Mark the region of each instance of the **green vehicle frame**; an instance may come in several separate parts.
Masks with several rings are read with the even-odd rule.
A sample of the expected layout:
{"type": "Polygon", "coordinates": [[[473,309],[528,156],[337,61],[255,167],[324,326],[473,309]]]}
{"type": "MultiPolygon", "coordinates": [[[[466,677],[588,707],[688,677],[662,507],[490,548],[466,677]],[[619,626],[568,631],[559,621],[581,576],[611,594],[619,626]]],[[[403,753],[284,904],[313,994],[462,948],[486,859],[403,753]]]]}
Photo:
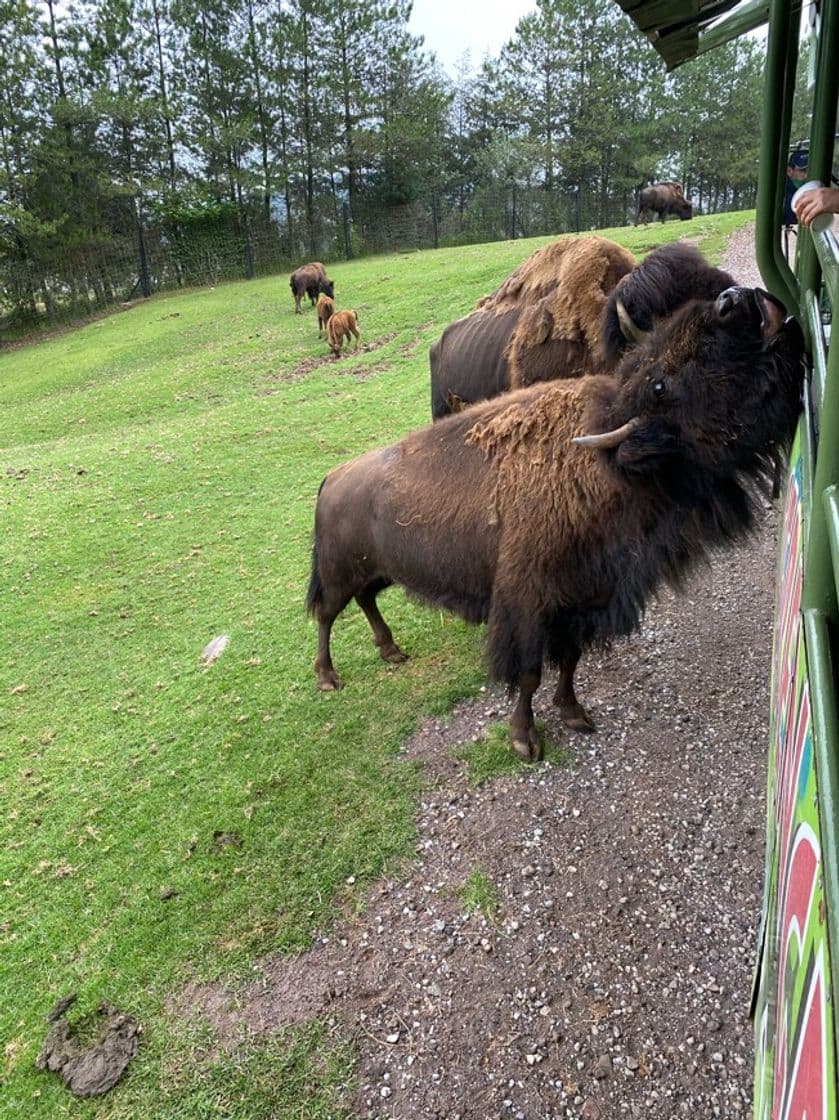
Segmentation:
{"type": "MultiPolygon", "coordinates": [[[[794,271],[783,250],[782,219],[802,6],[792,0],[641,0],[618,0],[671,68],[763,24],[769,24],[756,219],[756,256],[764,282],[804,328],[809,359],[802,414],[793,445],[782,502],[775,621],[767,799],[766,872],[752,1007],[755,1036],[754,1120],[836,1120],[839,1110],[836,1001],[839,994],[839,557],[839,340],[828,345],[839,294],[839,246],[832,232],[797,231],[794,271]]],[[[813,110],[809,140],[809,177],[829,184],[834,163],[839,82],[839,0],[822,0],[808,9],[814,38],[813,110]]]]}

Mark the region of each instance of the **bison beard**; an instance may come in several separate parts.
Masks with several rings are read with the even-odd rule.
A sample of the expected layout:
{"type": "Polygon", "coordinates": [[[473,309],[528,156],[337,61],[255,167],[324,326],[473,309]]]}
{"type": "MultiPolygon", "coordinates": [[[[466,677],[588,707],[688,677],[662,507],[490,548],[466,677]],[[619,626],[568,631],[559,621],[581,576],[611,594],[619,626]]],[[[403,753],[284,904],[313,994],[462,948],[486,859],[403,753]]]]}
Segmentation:
{"type": "Polygon", "coordinates": [[[759,290],[732,288],[713,302],[692,302],[680,310],[624,359],[617,378],[600,376],[535,386],[476,406],[412,434],[395,446],[370,452],[337,468],[323,481],[317,503],[312,571],[306,607],[319,620],[316,674],[321,690],[341,688],[329,651],[332,622],[354,596],[366,615],[382,657],[391,663],[405,658],[376,605],[377,592],[396,582],[424,601],[455,611],[470,622],[487,622],[489,670],[520,693],[511,718],[512,748],[525,759],[539,759],[542,751],[531,703],[546,661],[560,668],[555,700],[566,723],[581,730],[593,726],[574,692],[574,671],[584,648],[636,630],[646,601],[663,582],[678,587],[688,569],[710,548],[735,540],[751,526],[753,495],[764,480],[772,457],[790,438],[798,411],[802,345],[800,330],[774,299],[759,290]]]}

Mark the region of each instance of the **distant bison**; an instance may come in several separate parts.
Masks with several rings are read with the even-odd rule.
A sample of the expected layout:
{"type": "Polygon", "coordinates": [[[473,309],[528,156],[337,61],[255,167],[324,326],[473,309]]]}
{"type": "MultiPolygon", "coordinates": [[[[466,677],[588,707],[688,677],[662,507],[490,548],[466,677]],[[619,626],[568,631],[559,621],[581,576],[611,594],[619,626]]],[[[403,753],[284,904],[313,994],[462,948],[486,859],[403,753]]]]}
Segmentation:
{"type": "Polygon", "coordinates": [[[616,376],[596,376],[530,387],[475,406],[334,469],[323,482],[318,496],[307,608],[318,620],[317,682],[323,691],[342,687],[329,653],[332,623],[353,597],[366,615],[382,658],[391,663],[406,659],[377,607],[376,595],[395,582],[427,602],[488,626],[488,657],[491,674],[519,691],[511,722],[512,749],[529,761],[542,757],[531,704],[545,661],[560,668],[554,701],[567,725],[583,730],[593,726],[574,692],[574,672],[583,649],[635,630],[646,602],[662,582],[676,586],[707,549],[740,537],[751,525],[754,484],[764,481],[773,454],[790,439],[799,407],[802,332],[777,301],[761,290],[731,288],[712,301],[692,301],[663,322],[646,341],[628,352],[616,376]]]}
{"type": "Polygon", "coordinates": [[[636,265],[632,253],[616,243],[598,236],[567,237],[541,248],[525,260],[493,293],[479,301],[474,311],[450,325],[430,348],[432,417],[438,418],[466,404],[495,396],[510,389],[564,377],[575,377],[602,368],[601,318],[610,291],[636,265]]]}
{"type": "Polygon", "coordinates": [[[319,294],[322,293],[332,298],[334,297],[334,283],[328,279],[324,265],[320,262],[312,262],[301,266],[290,275],[290,286],[295,302],[295,313],[301,314],[301,302],[304,296],[308,296],[313,307],[319,294]]]}
{"type": "Polygon", "coordinates": [[[475,311],[447,327],[430,351],[432,415],[435,419],[475,402],[533,382],[575,377],[591,372],[607,372],[614,369],[627,346],[637,344],[653,325],[691,298],[712,299],[735,282],[728,274],[709,265],[694,247],[676,242],[654,249],[640,264],[621,246],[595,235],[563,239],[538,251],[525,261],[494,293],[479,302],[475,311]]]}
{"type": "Polygon", "coordinates": [[[671,214],[682,220],[692,219],[692,204],[685,198],[681,184],[674,182],[661,182],[649,186],[640,190],[638,213],[636,220],[636,225],[640,221],[647,222],[653,214],[657,214],[661,221],[665,221],[667,216],[671,214]]]}

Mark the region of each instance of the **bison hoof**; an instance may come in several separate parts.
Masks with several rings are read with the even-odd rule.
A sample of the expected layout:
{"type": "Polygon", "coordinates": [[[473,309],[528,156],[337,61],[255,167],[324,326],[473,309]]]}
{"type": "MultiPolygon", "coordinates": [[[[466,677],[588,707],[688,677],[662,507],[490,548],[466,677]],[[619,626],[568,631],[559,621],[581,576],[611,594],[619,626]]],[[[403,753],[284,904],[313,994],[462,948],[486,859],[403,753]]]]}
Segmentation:
{"type": "Polygon", "coordinates": [[[532,763],[542,761],[544,753],[542,740],[535,728],[531,728],[526,739],[519,736],[514,732],[511,739],[511,744],[513,752],[524,761],[532,763]]]}
{"type": "Polygon", "coordinates": [[[391,664],[399,664],[408,660],[408,655],[401,650],[394,642],[380,647],[380,655],[383,660],[391,664]]]}
{"type": "Polygon", "coordinates": [[[580,703],[560,703],[558,707],[560,716],[563,722],[569,729],[589,733],[596,731],[596,726],[580,703]]]}
{"type": "Polygon", "coordinates": [[[318,688],[322,691],[337,691],[341,690],[343,686],[342,682],[334,670],[328,671],[318,671],[318,688]]]}

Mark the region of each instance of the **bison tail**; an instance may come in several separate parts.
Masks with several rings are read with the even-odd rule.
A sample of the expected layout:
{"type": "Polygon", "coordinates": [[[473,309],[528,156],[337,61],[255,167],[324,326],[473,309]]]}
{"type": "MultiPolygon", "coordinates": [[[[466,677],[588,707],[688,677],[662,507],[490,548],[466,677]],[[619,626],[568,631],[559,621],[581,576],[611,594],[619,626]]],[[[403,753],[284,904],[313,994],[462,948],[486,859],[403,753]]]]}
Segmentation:
{"type": "MultiPolygon", "coordinates": [[[[321,577],[318,553],[317,528],[315,532],[313,542],[311,571],[306,600],[306,610],[309,615],[316,615],[317,609],[323,602],[324,596],[324,588],[321,577]]],[[[325,477],[321,482],[318,492],[318,499],[326,481],[325,477]]]]}
{"type": "Polygon", "coordinates": [[[316,540],[313,545],[311,574],[306,597],[306,612],[311,616],[316,616],[318,607],[322,604],[324,590],[319,569],[317,544],[316,540]]]}

